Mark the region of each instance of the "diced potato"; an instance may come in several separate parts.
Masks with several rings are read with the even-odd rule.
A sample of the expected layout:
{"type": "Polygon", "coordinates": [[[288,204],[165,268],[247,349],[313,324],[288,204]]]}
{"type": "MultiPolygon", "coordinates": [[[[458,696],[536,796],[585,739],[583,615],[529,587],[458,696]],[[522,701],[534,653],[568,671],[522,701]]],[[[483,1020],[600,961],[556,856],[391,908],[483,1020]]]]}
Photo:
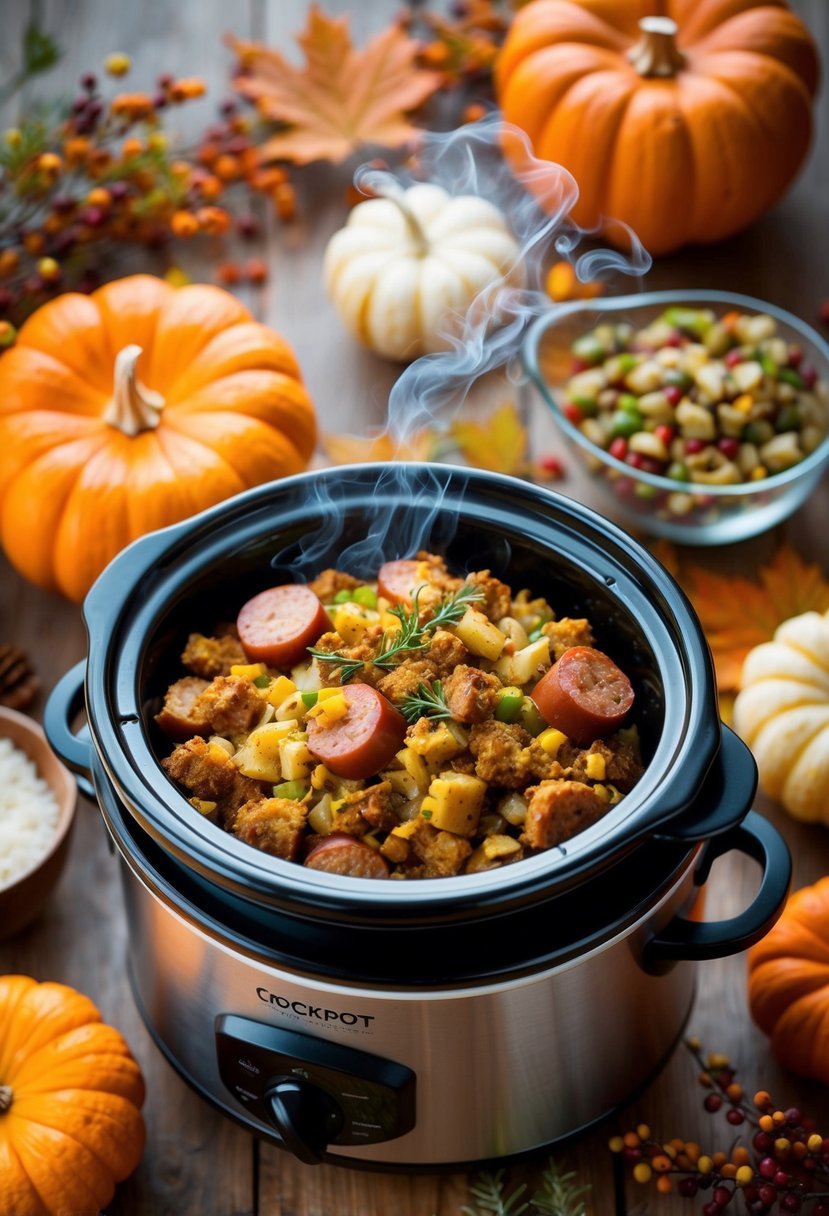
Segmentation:
{"type": "Polygon", "coordinates": [[[704,396],[707,402],[714,403],[721,401],[724,392],[725,366],[716,360],[701,365],[695,372],[695,381],[700,391],[704,396]]]}
{"type": "Polygon", "coordinates": [[[470,607],[455,627],[454,632],[472,654],[491,660],[498,659],[507,640],[506,635],[481,612],[470,607]]]}
{"type": "Polygon", "coordinates": [[[420,792],[425,793],[430,785],[431,775],[422,757],[407,745],[397,753],[396,757],[406,772],[408,772],[414,780],[420,792]]]}
{"type": "Polygon", "coordinates": [[[496,662],[493,670],[505,684],[521,686],[538,679],[551,665],[549,638],[545,635],[511,655],[505,655],[496,662]]]}
{"type": "Polygon", "coordinates": [[[439,766],[466,749],[468,737],[459,727],[452,731],[452,725],[444,721],[437,721],[430,728],[428,734],[409,736],[406,746],[421,756],[429,768],[433,765],[439,766]]]}
{"type": "Polygon", "coordinates": [[[465,869],[466,873],[477,872],[489,869],[518,856],[521,852],[521,847],[518,841],[507,835],[491,835],[473,851],[467,862],[465,869]]]}
{"type": "Polygon", "coordinates": [[[406,769],[385,771],[381,775],[382,779],[388,781],[393,791],[409,799],[416,798],[421,792],[414,777],[406,769]]]}
{"type": "Polygon", "coordinates": [[[631,370],[625,378],[625,385],[632,392],[641,395],[652,392],[659,388],[662,382],[663,372],[662,366],[655,359],[646,359],[631,370]]]}
{"type": "Polygon", "coordinates": [[[333,825],[333,815],[331,794],[325,793],[313,808],[309,811],[306,822],[312,830],[319,835],[329,835],[333,825]]]}
{"type": "Polygon", "coordinates": [[[355,645],[361,641],[368,627],[380,620],[380,614],[357,604],[349,602],[338,607],[334,615],[333,622],[334,628],[347,645],[355,645]]]}
{"type": "Polygon", "coordinates": [[[487,783],[475,776],[449,770],[442,773],[431,781],[427,796],[422,800],[421,815],[435,827],[466,837],[475,835],[487,788],[487,783]]]}
{"type": "Polygon", "coordinates": [[[525,822],[528,806],[526,799],[516,792],[512,791],[500,799],[497,806],[498,813],[502,816],[505,821],[513,826],[519,826],[525,822]]]}
{"type": "Polygon", "coordinates": [[[689,438],[698,438],[706,440],[715,438],[717,429],[714,417],[707,409],[688,400],[683,399],[676,408],[676,420],[684,437],[689,438]]]}
{"type": "Polygon", "coordinates": [[[770,472],[778,472],[790,467],[802,459],[803,455],[796,432],[786,432],[776,436],[760,448],[760,456],[763,463],[770,472]]]}
{"type": "Polygon", "coordinates": [[[303,780],[309,778],[316,763],[315,759],[312,755],[305,740],[297,739],[287,739],[280,742],[279,753],[283,781],[303,780]]]}
{"type": "Polygon", "coordinates": [[[265,664],[260,662],[251,664],[235,664],[230,667],[230,676],[238,676],[252,681],[257,678],[267,674],[267,668],[265,664]]]}
{"type": "Polygon", "coordinates": [[[750,392],[762,383],[764,372],[760,363],[752,360],[736,364],[731,370],[731,374],[741,393],[750,392]]]}
{"type": "Polygon", "coordinates": [[[303,662],[292,669],[291,678],[296,688],[302,691],[318,691],[322,689],[323,685],[317,660],[313,659],[310,663],[303,662]]]}
{"type": "Polygon", "coordinates": [[[264,690],[265,699],[277,709],[293,694],[297,691],[296,684],[286,676],[281,675],[272,681],[268,688],[264,690]]]}
{"type": "Polygon", "coordinates": [[[276,783],[282,780],[282,774],[280,758],[280,743],[298,728],[296,720],[286,722],[271,722],[255,728],[249,735],[243,746],[234,754],[233,759],[242,775],[257,779],[276,783]]]}

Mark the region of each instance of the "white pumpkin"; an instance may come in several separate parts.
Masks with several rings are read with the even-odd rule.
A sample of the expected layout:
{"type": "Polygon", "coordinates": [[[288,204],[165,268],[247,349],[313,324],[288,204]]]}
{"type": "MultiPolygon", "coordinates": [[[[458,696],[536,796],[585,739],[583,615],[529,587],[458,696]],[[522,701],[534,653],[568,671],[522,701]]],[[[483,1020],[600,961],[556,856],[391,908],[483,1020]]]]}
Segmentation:
{"type": "Polygon", "coordinates": [[[422,183],[356,204],[345,227],[334,234],[327,246],[324,262],[325,287],[346,326],[362,343],[387,358],[404,361],[452,347],[446,331],[464,317],[476,296],[486,287],[500,282],[520,287],[525,279],[519,249],[502,213],[490,201],[471,195],[454,196],[435,184],[422,183]]]}
{"type": "Polygon", "coordinates": [[[756,646],[746,657],[741,678],[741,689],[735,701],[733,719],[735,728],[754,753],[762,788],[796,818],[804,821],[829,823],[829,614],[808,612],[786,621],[776,630],[773,641],[756,646]]]}

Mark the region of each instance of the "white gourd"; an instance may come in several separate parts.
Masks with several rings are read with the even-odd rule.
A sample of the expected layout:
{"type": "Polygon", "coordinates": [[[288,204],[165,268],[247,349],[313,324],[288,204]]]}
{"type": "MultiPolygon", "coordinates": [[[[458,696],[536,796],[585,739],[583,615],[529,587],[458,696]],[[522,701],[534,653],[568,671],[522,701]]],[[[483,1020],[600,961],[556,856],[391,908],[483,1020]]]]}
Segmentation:
{"type": "Polygon", "coordinates": [[[491,202],[473,195],[453,196],[436,184],[420,183],[385,197],[366,200],[353,208],[345,227],[334,234],[325,250],[324,271],[326,289],[347,328],[360,341],[383,357],[404,361],[452,347],[446,333],[453,319],[463,318],[475,297],[486,287],[500,282],[522,287],[524,275],[519,248],[501,212],[491,202]]]}
{"type": "Polygon", "coordinates": [[[798,820],[829,824],[829,615],[809,612],[785,621],[776,631],[773,640],[755,647],[746,658],[741,679],[741,688],[734,705],[734,727],[754,753],[762,788],[798,820]]]}

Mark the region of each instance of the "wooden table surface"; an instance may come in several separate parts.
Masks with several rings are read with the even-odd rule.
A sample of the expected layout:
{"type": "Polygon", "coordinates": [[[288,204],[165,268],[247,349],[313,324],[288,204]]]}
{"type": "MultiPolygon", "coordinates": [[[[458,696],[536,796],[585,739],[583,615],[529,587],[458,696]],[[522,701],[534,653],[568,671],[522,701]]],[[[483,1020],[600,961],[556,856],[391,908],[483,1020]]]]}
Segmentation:
{"type": "MultiPolygon", "coordinates": [[[[94,998],[106,1018],[124,1031],[147,1078],[147,1149],[136,1175],[121,1186],[108,1212],[116,1216],[457,1216],[468,1197],[468,1177],[459,1173],[425,1175],[367,1174],[333,1166],[307,1167],[222,1118],[182,1082],[156,1049],[134,1006],[125,975],[126,935],[117,866],[96,807],[83,798],[65,876],[41,920],[0,949],[0,969],[73,984],[94,998]]],[[[344,191],[359,158],[338,169],[315,167],[294,175],[300,196],[299,217],[290,227],[271,222],[267,239],[270,282],[244,296],[257,316],[279,329],[295,347],[324,429],[358,431],[383,421],[386,398],[398,370],[357,348],[345,334],[323,293],[320,269],[322,247],[345,217],[344,191]]],[[[159,71],[206,77],[212,100],[195,104],[190,120],[200,127],[211,120],[214,102],[225,95],[230,56],[220,40],[226,30],[286,45],[304,23],[306,5],[298,0],[201,0],[199,4],[168,0],[76,0],[38,4],[44,25],[57,35],[65,51],[61,66],[37,88],[73,90],[80,72],[97,67],[108,50],[124,50],[132,56],[134,88],[146,87],[159,71]]],[[[825,92],[821,100],[818,136],[807,167],[786,199],[750,231],[715,248],[692,249],[659,261],[647,276],[646,286],[715,287],[755,293],[814,321],[819,301],[829,295],[829,128],[825,92]]],[[[555,1157],[593,1187],[586,1207],[591,1216],[678,1216],[700,1206],[626,1182],[616,1186],[607,1136],[644,1119],[665,1137],[680,1135],[716,1149],[728,1143],[725,1126],[703,1113],[693,1060],[681,1049],[654,1083],[620,1116],[556,1150],[555,1157]]],[[[730,1054],[747,1089],[768,1087],[782,1106],[797,1104],[829,1127],[828,1091],[782,1073],[747,1013],[744,955],[700,966],[698,996],[689,1027],[710,1049],[730,1054]]],[[[0,557],[0,638],[28,648],[47,691],[86,651],[80,609],[25,584],[0,557]]],[[[716,567],[751,571],[784,536],[829,572],[825,525],[829,509],[829,486],[825,482],[786,527],[750,542],[697,556],[716,567]]],[[[796,824],[762,796],[756,805],[780,828],[794,855],[794,886],[802,886],[829,872],[829,830],[796,824]]],[[[713,919],[728,917],[747,905],[756,886],[756,868],[731,854],[717,863],[709,883],[708,914],[713,919]]],[[[359,42],[395,14],[397,0],[327,0],[327,12],[351,11],[354,36],[359,42]]],[[[4,5],[4,35],[0,49],[0,78],[12,70],[28,5],[4,5]]],[[[798,0],[795,6],[817,37],[829,66],[829,8],[824,0],[798,0]]],[[[531,427],[537,451],[557,451],[559,446],[539,401],[532,404],[531,427]]],[[[548,1155],[510,1169],[511,1181],[537,1180],[548,1155]]],[[[573,469],[559,489],[590,502],[590,489],[573,469]]],[[[212,265],[194,265],[193,274],[210,279],[212,265]]],[[[636,1042],[619,1042],[619,1051],[636,1052],[636,1042]]]]}

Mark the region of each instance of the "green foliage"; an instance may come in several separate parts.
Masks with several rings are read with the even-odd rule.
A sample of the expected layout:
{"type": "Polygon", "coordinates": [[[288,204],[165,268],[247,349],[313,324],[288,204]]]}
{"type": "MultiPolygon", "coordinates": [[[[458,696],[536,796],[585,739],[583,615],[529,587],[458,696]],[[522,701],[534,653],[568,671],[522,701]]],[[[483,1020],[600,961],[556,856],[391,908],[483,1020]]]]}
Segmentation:
{"type": "Polygon", "coordinates": [[[587,1216],[584,1197],[590,1190],[589,1185],[577,1185],[575,1172],[564,1172],[553,1158],[549,1158],[539,1187],[527,1201],[525,1197],[527,1188],[523,1182],[510,1193],[506,1194],[506,1173],[503,1169],[493,1173],[482,1173],[470,1187],[470,1197],[476,1206],[463,1205],[462,1216],[522,1216],[532,1214],[539,1216],[587,1216]]]}

